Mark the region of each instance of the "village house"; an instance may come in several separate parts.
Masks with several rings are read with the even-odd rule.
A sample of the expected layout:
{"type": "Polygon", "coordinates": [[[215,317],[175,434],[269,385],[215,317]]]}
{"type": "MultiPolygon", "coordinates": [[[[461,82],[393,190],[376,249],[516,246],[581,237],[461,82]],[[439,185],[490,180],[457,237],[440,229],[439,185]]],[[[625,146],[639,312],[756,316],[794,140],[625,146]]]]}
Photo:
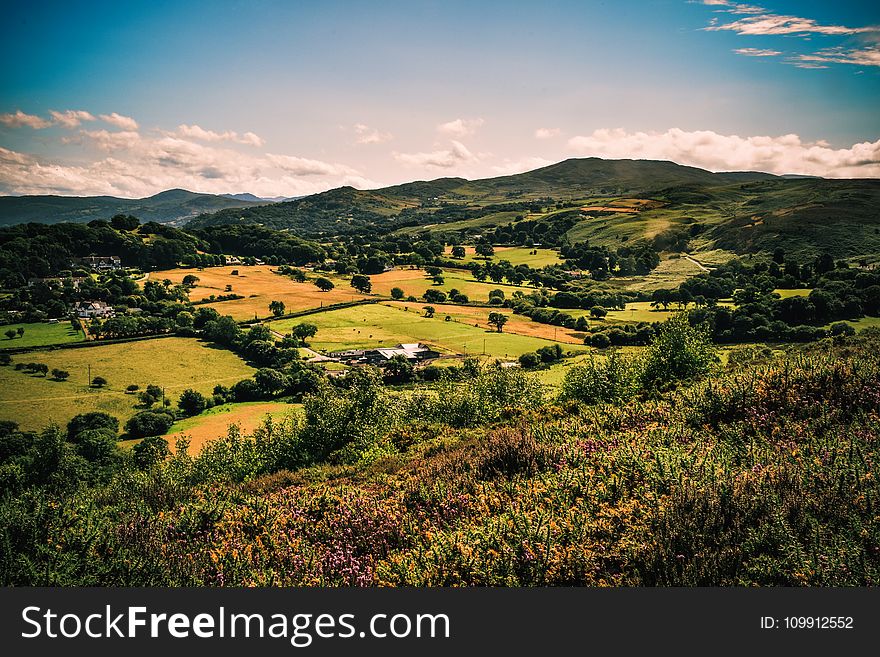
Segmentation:
{"type": "Polygon", "coordinates": [[[368,349],[355,349],[336,352],[331,352],[328,356],[334,360],[348,364],[359,364],[380,365],[389,361],[396,356],[401,355],[411,362],[419,362],[439,357],[439,353],[428,345],[420,343],[406,343],[396,345],[396,347],[368,349]]]}
{"type": "Polygon", "coordinates": [[[100,273],[110,271],[114,271],[122,268],[121,258],[114,255],[112,256],[89,256],[75,259],[74,264],[84,266],[100,273]]]}
{"type": "Polygon", "coordinates": [[[48,286],[62,286],[69,282],[74,289],[78,289],[81,283],[89,279],[86,277],[69,277],[36,277],[28,279],[28,287],[32,287],[37,284],[42,283],[48,286]]]}
{"type": "Polygon", "coordinates": [[[86,301],[76,303],[74,312],[78,318],[87,319],[97,318],[102,319],[114,317],[115,313],[112,306],[102,301],[86,301]]]}

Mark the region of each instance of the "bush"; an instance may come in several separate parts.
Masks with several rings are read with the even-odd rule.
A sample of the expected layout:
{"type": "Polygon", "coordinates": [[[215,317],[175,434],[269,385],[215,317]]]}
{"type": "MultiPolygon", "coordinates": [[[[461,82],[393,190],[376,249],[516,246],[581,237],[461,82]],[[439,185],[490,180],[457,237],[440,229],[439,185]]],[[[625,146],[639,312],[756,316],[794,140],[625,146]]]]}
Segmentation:
{"type": "Polygon", "coordinates": [[[537,367],[541,361],[537,353],[533,352],[528,352],[519,356],[518,360],[520,364],[523,368],[529,369],[537,367]]]}
{"type": "Polygon", "coordinates": [[[191,389],[185,389],[178,400],[178,406],[186,415],[191,416],[197,415],[206,409],[207,402],[204,396],[200,393],[191,389]]]}
{"type": "Polygon", "coordinates": [[[74,416],[68,423],[67,428],[67,439],[76,443],[77,436],[81,433],[88,430],[94,430],[105,431],[114,435],[118,434],[119,422],[117,418],[106,413],[96,411],[74,416]]]}
{"type": "Polygon", "coordinates": [[[646,387],[661,385],[670,381],[696,376],[707,373],[713,365],[719,361],[708,330],[704,327],[691,327],[686,313],[679,313],[660,325],[655,341],[646,351],[642,374],[642,384],[646,387]]]}
{"type": "Polygon", "coordinates": [[[158,436],[148,436],[135,445],[132,449],[133,460],[138,467],[145,470],[149,469],[165,460],[170,454],[168,443],[166,440],[158,436]]]}
{"type": "Polygon", "coordinates": [[[600,349],[606,349],[611,345],[611,341],[606,333],[595,333],[585,338],[585,343],[589,343],[592,347],[600,349]]]}
{"type": "Polygon", "coordinates": [[[641,368],[638,359],[625,357],[615,352],[605,359],[591,358],[588,363],[571,367],[565,375],[560,396],[561,400],[575,400],[590,404],[601,403],[620,403],[630,399],[638,392],[641,373],[641,368]]]}
{"type": "Polygon", "coordinates": [[[133,437],[138,438],[144,438],[150,436],[159,436],[166,433],[174,423],[175,419],[171,413],[164,411],[141,411],[128,420],[125,426],[126,431],[133,437]]]}

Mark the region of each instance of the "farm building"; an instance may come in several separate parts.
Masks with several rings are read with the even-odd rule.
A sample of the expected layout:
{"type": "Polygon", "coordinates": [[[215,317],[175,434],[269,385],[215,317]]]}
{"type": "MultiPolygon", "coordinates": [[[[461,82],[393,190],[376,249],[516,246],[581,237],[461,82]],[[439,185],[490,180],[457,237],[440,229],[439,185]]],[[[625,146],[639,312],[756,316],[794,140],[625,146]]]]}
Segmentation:
{"type": "Polygon", "coordinates": [[[114,255],[112,256],[90,256],[76,259],[73,264],[81,265],[99,272],[114,271],[122,268],[121,258],[114,255]]]}
{"type": "Polygon", "coordinates": [[[115,313],[112,306],[102,301],[87,301],[77,303],[75,309],[76,316],[80,318],[105,318],[114,317],[115,313]]]}
{"type": "Polygon", "coordinates": [[[412,362],[419,362],[439,357],[439,353],[428,345],[420,343],[399,344],[394,347],[370,349],[354,349],[336,352],[331,352],[328,356],[335,360],[349,364],[363,364],[380,365],[399,355],[403,356],[412,362]]]}

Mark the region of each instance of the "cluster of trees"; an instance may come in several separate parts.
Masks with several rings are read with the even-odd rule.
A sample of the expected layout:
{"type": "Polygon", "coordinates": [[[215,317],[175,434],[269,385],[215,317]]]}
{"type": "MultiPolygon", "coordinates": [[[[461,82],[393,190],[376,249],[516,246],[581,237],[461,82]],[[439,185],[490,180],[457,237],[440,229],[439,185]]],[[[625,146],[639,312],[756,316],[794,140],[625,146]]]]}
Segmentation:
{"type": "Polygon", "coordinates": [[[528,352],[519,356],[518,361],[523,368],[529,369],[533,369],[543,365],[549,365],[562,359],[565,355],[560,344],[554,344],[539,348],[536,352],[528,352]]]}
{"type": "Polygon", "coordinates": [[[650,244],[643,244],[634,247],[624,246],[613,251],[605,247],[590,246],[589,242],[585,241],[572,244],[563,244],[560,250],[560,255],[566,259],[567,266],[590,271],[591,277],[596,280],[606,280],[612,276],[645,276],[659,265],[660,259],[656,250],[650,244]]]}

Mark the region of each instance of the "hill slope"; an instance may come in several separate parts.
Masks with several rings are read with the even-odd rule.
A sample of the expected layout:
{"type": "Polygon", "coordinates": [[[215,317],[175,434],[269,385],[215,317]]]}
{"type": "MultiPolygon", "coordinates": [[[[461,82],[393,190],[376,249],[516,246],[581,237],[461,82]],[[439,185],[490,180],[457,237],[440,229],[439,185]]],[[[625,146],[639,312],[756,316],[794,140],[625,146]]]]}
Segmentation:
{"type": "Polygon", "coordinates": [[[150,197],[139,199],[127,199],[108,196],[82,197],[70,197],[49,195],[41,196],[0,196],[0,225],[8,225],[33,222],[48,223],[73,222],[86,222],[96,219],[108,219],[117,214],[133,214],[143,221],[154,221],[162,223],[179,223],[203,213],[238,207],[244,207],[265,204],[265,201],[252,201],[216,195],[196,193],[180,189],[165,191],[150,197]]]}

